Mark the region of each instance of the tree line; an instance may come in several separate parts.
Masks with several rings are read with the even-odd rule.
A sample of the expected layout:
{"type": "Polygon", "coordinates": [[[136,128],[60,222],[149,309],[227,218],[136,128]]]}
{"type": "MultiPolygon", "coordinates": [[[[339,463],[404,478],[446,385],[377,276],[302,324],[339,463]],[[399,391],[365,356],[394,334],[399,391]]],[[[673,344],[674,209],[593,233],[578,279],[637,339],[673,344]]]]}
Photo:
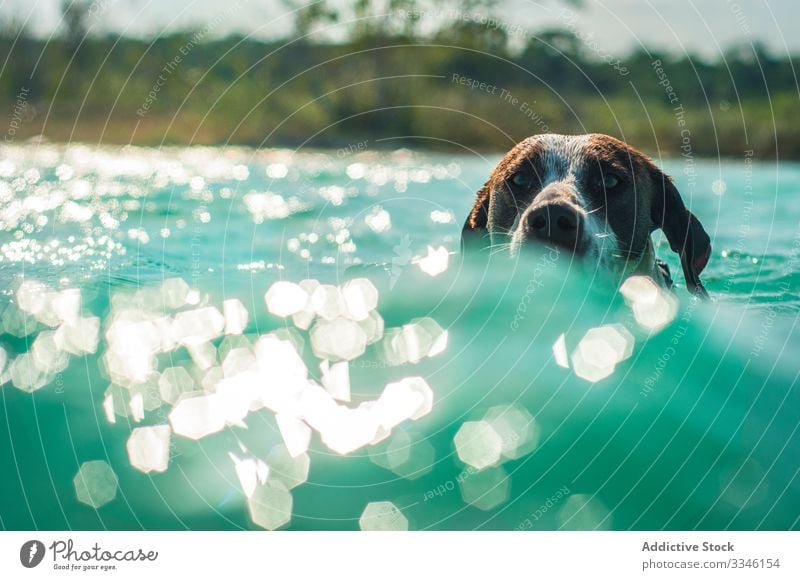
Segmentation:
{"type": "Polygon", "coordinates": [[[566,7],[559,27],[534,33],[498,17],[495,5],[484,0],[425,5],[417,0],[388,0],[380,5],[374,0],[356,0],[346,15],[322,1],[305,7],[286,0],[294,11],[292,31],[284,38],[265,40],[239,35],[220,38],[217,29],[226,15],[202,28],[144,40],[93,31],[93,3],[65,3],[62,33],[47,39],[35,36],[17,23],[7,21],[0,33],[4,61],[0,70],[0,97],[16,126],[6,142],[42,135],[52,140],[144,144],[236,144],[253,146],[342,147],[365,139],[391,147],[405,146],[456,149],[500,150],[536,132],[608,132],[640,148],[665,155],[740,156],[751,150],[758,157],[800,158],[799,82],[790,56],[777,57],[757,43],[732,47],[712,61],[692,55],[661,53],[642,47],[624,56],[608,55],[596,41],[573,26],[568,15],[580,6],[566,7]],[[326,32],[335,26],[340,36],[326,32]]]}

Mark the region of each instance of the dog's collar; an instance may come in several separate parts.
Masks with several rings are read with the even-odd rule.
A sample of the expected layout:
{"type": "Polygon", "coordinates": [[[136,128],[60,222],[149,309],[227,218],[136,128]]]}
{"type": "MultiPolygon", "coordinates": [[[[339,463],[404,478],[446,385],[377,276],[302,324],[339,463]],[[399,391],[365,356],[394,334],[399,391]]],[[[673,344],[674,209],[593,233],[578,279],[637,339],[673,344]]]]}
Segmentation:
{"type": "Polygon", "coordinates": [[[656,258],[654,248],[651,240],[648,240],[644,251],[638,261],[626,263],[624,274],[625,278],[634,275],[644,275],[650,277],[659,285],[666,288],[671,288],[673,284],[670,272],[666,263],[656,258]]]}

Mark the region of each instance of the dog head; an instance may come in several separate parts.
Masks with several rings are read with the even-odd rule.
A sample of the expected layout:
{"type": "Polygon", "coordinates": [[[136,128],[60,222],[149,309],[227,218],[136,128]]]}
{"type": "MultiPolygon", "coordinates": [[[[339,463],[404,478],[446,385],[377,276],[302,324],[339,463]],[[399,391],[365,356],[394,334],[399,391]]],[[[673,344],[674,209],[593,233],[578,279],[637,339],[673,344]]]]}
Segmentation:
{"type": "Polygon", "coordinates": [[[573,252],[576,256],[590,258],[610,270],[624,272],[645,272],[655,264],[643,263],[654,259],[649,235],[658,228],[663,231],[671,249],[679,255],[688,289],[701,295],[707,295],[699,277],[711,254],[710,240],[702,225],[686,207],[673,182],[648,157],[613,137],[597,134],[574,136],[545,134],[528,138],[509,151],[480,190],[462,231],[462,244],[465,252],[507,246],[512,254],[517,254],[527,243],[542,242],[573,252]]]}

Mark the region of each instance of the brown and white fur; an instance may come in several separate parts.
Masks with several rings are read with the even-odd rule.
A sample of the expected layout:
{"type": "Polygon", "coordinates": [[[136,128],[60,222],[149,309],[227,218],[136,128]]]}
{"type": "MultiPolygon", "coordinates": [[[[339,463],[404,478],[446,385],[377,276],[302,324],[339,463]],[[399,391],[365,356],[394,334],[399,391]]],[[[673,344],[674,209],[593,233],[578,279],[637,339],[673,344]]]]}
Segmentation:
{"type": "Polygon", "coordinates": [[[671,249],[679,255],[688,290],[707,297],[699,276],[709,260],[711,249],[709,237],[698,220],[686,207],[673,182],[648,157],[621,141],[607,135],[593,134],[570,136],[543,133],[524,140],[507,153],[479,192],[462,231],[462,241],[465,252],[507,245],[510,252],[517,255],[528,242],[538,241],[568,249],[578,256],[589,258],[615,273],[649,275],[662,284],[671,283],[657,262],[650,236],[657,228],[663,231],[671,249]]]}

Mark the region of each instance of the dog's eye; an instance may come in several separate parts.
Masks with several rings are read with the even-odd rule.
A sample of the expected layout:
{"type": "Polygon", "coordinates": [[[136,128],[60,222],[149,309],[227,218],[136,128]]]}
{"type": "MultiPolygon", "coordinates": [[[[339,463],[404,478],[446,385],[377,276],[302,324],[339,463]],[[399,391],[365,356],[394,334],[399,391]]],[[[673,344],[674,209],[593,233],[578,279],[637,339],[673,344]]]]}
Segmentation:
{"type": "Polygon", "coordinates": [[[619,185],[620,181],[619,177],[612,173],[605,173],[602,177],[601,181],[604,188],[608,189],[612,189],[618,185],[619,185]]]}
{"type": "Polygon", "coordinates": [[[530,180],[527,174],[523,172],[520,172],[513,175],[510,180],[514,185],[519,186],[524,186],[529,184],[530,180]]]}

